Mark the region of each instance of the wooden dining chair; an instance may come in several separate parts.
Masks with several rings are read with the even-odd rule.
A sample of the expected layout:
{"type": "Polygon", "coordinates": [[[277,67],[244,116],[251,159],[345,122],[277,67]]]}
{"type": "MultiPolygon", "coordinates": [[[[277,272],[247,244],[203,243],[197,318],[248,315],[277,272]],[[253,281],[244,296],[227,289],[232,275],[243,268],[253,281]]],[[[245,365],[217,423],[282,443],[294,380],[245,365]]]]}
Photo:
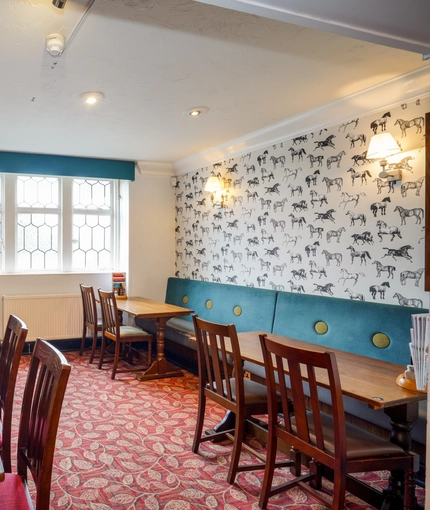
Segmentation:
{"type": "Polygon", "coordinates": [[[0,455],[5,472],[11,472],[11,428],[14,396],[17,376],[21,357],[28,330],[25,323],[20,319],[14,315],[10,315],[7,324],[3,340],[1,344],[0,363],[0,455]]]}
{"type": "Polygon", "coordinates": [[[111,378],[115,380],[115,374],[120,373],[142,371],[151,365],[152,359],[152,346],[153,336],[139,328],[134,326],[122,325],[119,316],[115,295],[113,291],[103,291],[98,288],[102,319],[102,341],[100,357],[98,368],[101,369],[103,364],[111,360],[104,360],[106,348],[106,340],[112,340],[115,344],[115,348],[111,378]],[[130,366],[132,363],[132,343],[137,342],[147,342],[147,366],[143,367],[130,366]],[[123,347],[123,353],[127,360],[129,367],[118,369],[118,365],[120,357],[121,347],[123,347]]]}
{"type": "Polygon", "coordinates": [[[92,335],[91,353],[90,354],[89,363],[92,363],[94,358],[97,345],[98,333],[102,331],[102,321],[97,312],[97,304],[95,298],[93,287],[80,284],[80,288],[81,292],[83,309],[83,331],[80,351],[80,355],[82,355],[84,350],[88,332],[92,335]]]}
{"type": "Polygon", "coordinates": [[[0,482],[0,509],[5,510],[50,510],[50,492],[52,469],[58,425],[62,408],[62,404],[71,368],[64,356],[55,348],[44,340],[37,339],[34,348],[29,368],[24,391],[19,426],[17,456],[17,473],[6,473],[4,481],[0,482]],[[33,506],[28,485],[28,471],[30,471],[35,487],[35,505],[33,506]]]}
{"type": "Polygon", "coordinates": [[[415,509],[415,474],[419,467],[419,456],[412,452],[406,452],[399,446],[345,422],[342,394],[335,353],[327,351],[315,351],[293,347],[271,340],[265,335],[259,335],[264,358],[269,396],[269,418],[267,463],[258,507],[266,509],[269,497],[298,485],[309,492],[327,507],[335,510],[344,509],[347,474],[383,470],[405,470],[404,483],[404,510],[415,509]],[[278,438],[310,457],[309,472],[302,475],[300,469],[296,471],[296,478],[279,486],[272,487],[278,438]],[[332,416],[321,412],[318,397],[317,375],[326,374],[332,401],[332,416]],[[291,397],[294,407],[294,416],[284,412],[283,420],[279,420],[277,414],[276,385],[275,374],[277,370],[282,401],[285,411],[289,408],[287,393],[291,397]],[[333,478],[333,495],[331,501],[322,491],[323,466],[327,467],[333,478]],[[286,388],[289,380],[292,393],[286,388]]]}
{"type": "MultiPolygon", "coordinates": [[[[199,377],[199,399],[196,426],[192,449],[193,453],[198,453],[199,445],[206,441],[220,439],[226,436],[233,441],[233,448],[227,480],[232,485],[238,472],[265,468],[265,456],[257,452],[243,441],[245,433],[246,421],[253,416],[268,414],[267,388],[263,385],[249,379],[244,378],[239,343],[235,326],[231,324],[227,325],[210,322],[193,315],[193,320],[197,344],[198,367],[199,377]],[[203,429],[207,398],[213,401],[235,415],[234,426],[226,430],[215,431],[210,434],[203,434],[203,429]],[[240,456],[242,447],[261,461],[260,463],[239,465],[240,456]]],[[[278,463],[278,467],[294,465],[292,461],[278,463]]],[[[258,422],[254,422],[254,426],[259,426],[258,422]]]]}

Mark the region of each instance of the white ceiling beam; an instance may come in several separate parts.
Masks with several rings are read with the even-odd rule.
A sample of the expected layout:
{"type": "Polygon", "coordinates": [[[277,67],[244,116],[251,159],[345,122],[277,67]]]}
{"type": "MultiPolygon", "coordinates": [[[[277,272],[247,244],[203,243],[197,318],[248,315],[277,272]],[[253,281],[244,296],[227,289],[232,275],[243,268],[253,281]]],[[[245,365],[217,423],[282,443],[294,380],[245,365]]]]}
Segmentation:
{"type": "Polygon", "coordinates": [[[340,0],[196,0],[200,2],[269,18],[297,25],[320,30],[361,40],[425,55],[430,52],[430,31],[427,26],[430,18],[430,2],[426,0],[415,0],[408,2],[401,0],[340,0]]]}

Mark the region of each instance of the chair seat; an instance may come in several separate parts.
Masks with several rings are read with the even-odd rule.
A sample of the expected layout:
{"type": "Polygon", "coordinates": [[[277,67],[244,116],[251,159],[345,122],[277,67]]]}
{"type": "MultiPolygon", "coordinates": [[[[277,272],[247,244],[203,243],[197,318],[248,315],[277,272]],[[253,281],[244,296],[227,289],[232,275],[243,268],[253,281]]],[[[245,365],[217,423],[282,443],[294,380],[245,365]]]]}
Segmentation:
{"type": "MultiPolygon", "coordinates": [[[[395,456],[401,455],[405,453],[403,449],[391,442],[379,437],[349,423],[346,423],[346,433],[347,455],[348,460],[361,458],[395,456]]],[[[331,416],[325,413],[321,413],[322,426],[324,431],[325,449],[332,454],[334,454],[334,441],[335,443],[333,424],[333,420],[331,416]]],[[[313,416],[310,411],[308,420],[312,442],[315,441],[313,416]]],[[[294,423],[294,416],[291,421],[294,423]]]]}
{"type": "Polygon", "coordinates": [[[5,477],[4,481],[0,483],[0,505],[2,510],[29,510],[30,508],[28,504],[27,496],[25,488],[21,478],[19,475],[10,473],[5,473],[5,477]]]}
{"type": "Polygon", "coordinates": [[[126,325],[122,325],[124,326],[120,326],[120,335],[121,337],[125,337],[129,336],[130,337],[134,337],[138,336],[147,337],[151,336],[150,334],[137,327],[126,325]]]}

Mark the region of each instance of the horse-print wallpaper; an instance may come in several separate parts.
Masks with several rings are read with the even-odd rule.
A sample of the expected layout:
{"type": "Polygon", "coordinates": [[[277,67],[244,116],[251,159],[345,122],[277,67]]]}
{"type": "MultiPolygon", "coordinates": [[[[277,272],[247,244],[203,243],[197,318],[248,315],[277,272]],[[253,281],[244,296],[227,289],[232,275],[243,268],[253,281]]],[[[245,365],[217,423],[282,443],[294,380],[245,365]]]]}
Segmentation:
{"type": "Polygon", "coordinates": [[[430,104],[428,96],[374,114],[294,138],[258,151],[214,163],[178,178],[176,189],[176,276],[186,278],[286,291],[422,307],[428,307],[428,298],[424,290],[424,211],[425,181],[424,118],[430,104]],[[403,151],[388,159],[387,170],[402,170],[402,179],[395,182],[380,178],[380,161],[367,159],[367,149],[371,135],[390,131],[403,151]],[[225,187],[214,199],[224,198],[225,208],[211,208],[209,193],[203,190],[210,175],[218,176],[225,187]]]}

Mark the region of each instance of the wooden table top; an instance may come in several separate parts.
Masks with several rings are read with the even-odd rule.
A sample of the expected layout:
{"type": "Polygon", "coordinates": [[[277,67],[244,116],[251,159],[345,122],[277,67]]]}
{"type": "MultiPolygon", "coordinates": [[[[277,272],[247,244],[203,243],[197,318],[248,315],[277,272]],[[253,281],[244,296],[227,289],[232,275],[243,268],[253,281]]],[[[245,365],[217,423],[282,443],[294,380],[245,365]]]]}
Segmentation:
{"type": "MultiPolygon", "coordinates": [[[[427,393],[408,390],[397,385],[396,380],[397,376],[406,370],[404,366],[386,362],[319,345],[297,340],[275,334],[267,333],[270,339],[293,346],[319,351],[331,351],[335,353],[340,376],[343,394],[367,403],[372,409],[384,408],[426,400],[427,393]]],[[[253,363],[264,365],[259,336],[262,332],[255,331],[238,333],[242,358],[253,363]]],[[[328,387],[328,379],[317,372],[317,380],[322,387],[328,387]]]]}
{"type": "Polygon", "coordinates": [[[152,318],[169,317],[186,316],[194,312],[193,310],[166,303],[153,300],[141,297],[130,297],[126,299],[117,299],[117,309],[140,318],[152,318]]]}

